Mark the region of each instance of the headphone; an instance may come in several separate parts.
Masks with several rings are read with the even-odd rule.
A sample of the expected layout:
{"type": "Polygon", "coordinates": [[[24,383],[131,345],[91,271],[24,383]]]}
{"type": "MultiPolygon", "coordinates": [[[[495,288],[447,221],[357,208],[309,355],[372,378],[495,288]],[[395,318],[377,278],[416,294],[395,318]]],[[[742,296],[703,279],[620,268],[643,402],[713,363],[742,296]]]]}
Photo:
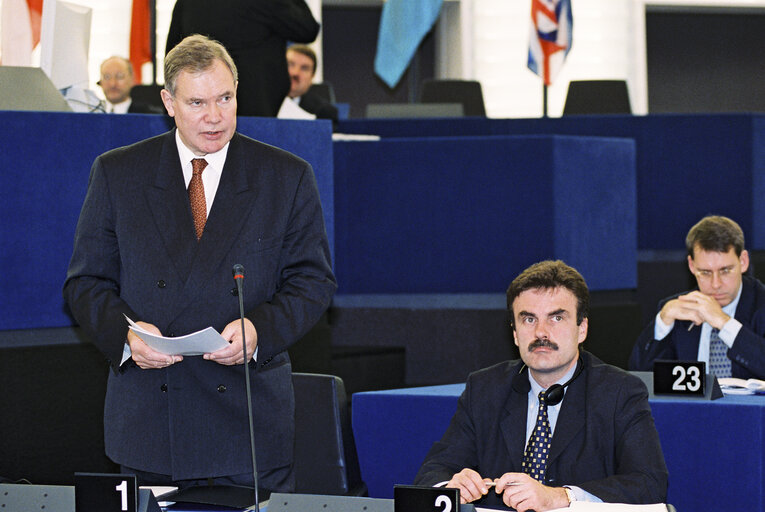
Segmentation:
{"type": "MultiPolygon", "coordinates": [[[[558,404],[563,400],[565,392],[565,388],[569,386],[583,371],[583,364],[580,357],[577,361],[576,369],[572,377],[566,382],[562,384],[553,384],[545,391],[545,400],[548,406],[554,406],[558,404]]],[[[528,367],[524,364],[521,370],[521,372],[528,367]]]]}

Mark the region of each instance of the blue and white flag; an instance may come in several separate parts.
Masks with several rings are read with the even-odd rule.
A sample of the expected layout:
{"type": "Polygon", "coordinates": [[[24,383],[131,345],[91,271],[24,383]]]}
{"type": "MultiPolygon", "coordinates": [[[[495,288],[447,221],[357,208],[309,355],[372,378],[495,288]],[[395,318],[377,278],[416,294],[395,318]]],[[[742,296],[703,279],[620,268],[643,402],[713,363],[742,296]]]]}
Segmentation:
{"type": "Polygon", "coordinates": [[[394,88],[402,77],[422,40],[433,26],[439,15],[443,0],[387,0],[382,9],[374,67],[376,73],[389,87],[394,88]]]}
{"type": "Polygon", "coordinates": [[[571,9],[571,0],[532,0],[531,15],[531,26],[529,42],[528,68],[541,77],[545,84],[549,86],[562,67],[566,57],[572,46],[572,39],[573,21],[571,9]]]}

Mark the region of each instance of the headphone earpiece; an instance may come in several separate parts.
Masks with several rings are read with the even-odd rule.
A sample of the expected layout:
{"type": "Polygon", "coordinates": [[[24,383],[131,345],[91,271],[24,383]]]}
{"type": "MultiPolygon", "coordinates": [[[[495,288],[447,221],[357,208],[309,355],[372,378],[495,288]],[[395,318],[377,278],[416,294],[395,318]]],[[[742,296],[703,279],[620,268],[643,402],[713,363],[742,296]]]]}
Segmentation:
{"type": "Polygon", "coordinates": [[[563,384],[554,384],[547,389],[545,395],[545,401],[548,406],[554,406],[558,404],[563,400],[565,393],[565,388],[571,384],[583,371],[583,363],[579,357],[575,372],[571,378],[563,384]]]}

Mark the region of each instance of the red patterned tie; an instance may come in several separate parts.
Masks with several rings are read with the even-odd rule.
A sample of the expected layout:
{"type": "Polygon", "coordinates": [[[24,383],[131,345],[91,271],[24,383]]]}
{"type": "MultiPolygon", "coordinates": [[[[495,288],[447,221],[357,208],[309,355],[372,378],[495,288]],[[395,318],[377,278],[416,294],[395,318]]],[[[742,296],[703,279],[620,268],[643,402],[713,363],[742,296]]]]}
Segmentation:
{"type": "Polygon", "coordinates": [[[201,238],[206,221],[207,211],[203,182],[202,181],[202,173],[207,165],[206,159],[196,158],[192,160],[193,175],[188,188],[189,197],[197,239],[201,238]]]}

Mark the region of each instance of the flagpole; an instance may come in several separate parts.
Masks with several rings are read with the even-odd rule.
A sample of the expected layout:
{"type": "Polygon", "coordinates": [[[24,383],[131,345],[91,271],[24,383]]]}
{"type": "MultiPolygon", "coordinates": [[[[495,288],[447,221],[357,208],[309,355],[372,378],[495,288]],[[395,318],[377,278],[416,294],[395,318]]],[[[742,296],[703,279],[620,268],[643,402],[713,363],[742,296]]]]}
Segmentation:
{"type": "Polygon", "coordinates": [[[156,0],[149,0],[150,28],[150,45],[151,51],[152,73],[152,85],[157,85],[157,60],[156,55],[157,51],[156,44],[156,0]]]}
{"type": "Polygon", "coordinates": [[[409,66],[408,89],[409,87],[408,96],[408,103],[417,103],[417,92],[419,77],[420,47],[418,47],[414,54],[409,66]]]}
{"type": "Polygon", "coordinates": [[[548,117],[548,87],[547,85],[543,83],[543,117],[546,118],[548,117]]]}

